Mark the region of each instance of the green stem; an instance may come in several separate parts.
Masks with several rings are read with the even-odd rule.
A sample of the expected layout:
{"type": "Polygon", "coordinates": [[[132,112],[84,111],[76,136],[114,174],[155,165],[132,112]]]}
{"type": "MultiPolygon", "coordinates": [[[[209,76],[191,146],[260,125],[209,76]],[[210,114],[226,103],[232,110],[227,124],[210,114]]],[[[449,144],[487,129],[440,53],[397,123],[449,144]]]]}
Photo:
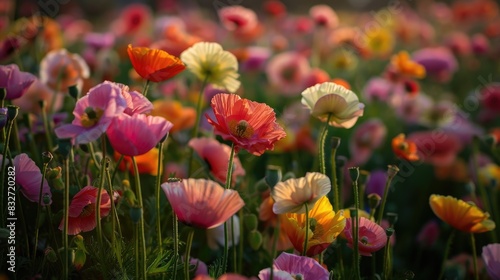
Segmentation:
{"type": "Polygon", "coordinates": [[[64,201],[63,199],[64,207],[64,213],[63,242],[63,252],[64,256],[63,267],[63,279],[69,279],[69,258],[68,254],[69,252],[68,235],[69,209],[69,194],[70,184],[69,180],[70,176],[69,171],[69,159],[65,157],[64,162],[64,179],[65,183],[64,194],[64,201]]]}
{"type": "Polygon", "coordinates": [[[301,256],[306,256],[307,252],[307,248],[309,235],[309,213],[308,204],[306,203],[304,204],[305,208],[305,235],[304,244],[301,256]]]}
{"type": "MultiPolygon", "coordinates": [[[[111,182],[113,182],[120,165],[124,158],[124,155],[120,155],[120,157],[117,162],[113,171],[111,178],[111,182]]],[[[128,172],[128,171],[129,170],[125,171],[128,172]]]]}
{"type": "Polygon", "coordinates": [[[176,215],[174,211],[172,209],[173,215],[173,232],[174,250],[174,254],[173,275],[172,279],[178,279],[176,278],[177,272],[177,265],[179,256],[178,249],[179,245],[178,234],[178,220],[176,215]]]}
{"type": "Polygon", "coordinates": [[[140,260],[139,245],[140,241],[139,230],[139,225],[138,223],[134,226],[135,244],[135,250],[136,254],[135,261],[135,279],[141,279],[139,278],[140,272],[140,264],[139,266],[140,260]]]}
{"type": "Polygon", "coordinates": [[[479,280],[479,274],[477,264],[477,256],[475,240],[474,233],[470,233],[471,242],[472,250],[473,263],[474,271],[474,278],[475,280],[479,280]]]}
{"type": "Polygon", "coordinates": [[[356,279],[360,279],[361,275],[360,272],[360,266],[359,241],[359,215],[358,213],[360,205],[359,204],[359,194],[358,183],[357,179],[352,182],[353,186],[355,204],[355,208],[353,212],[353,218],[352,222],[353,226],[353,233],[354,239],[353,243],[354,253],[354,267],[355,271],[356,279]]]}
{"type": "Polygon", "coordinates": [[[137,163],[134,156],[131,157],[134,169],[136,190],[137,194],[138,202],[138,206],[141,210],[140,215],[140,230],[142,257],[142,279],[148,279],[146,278],[147,270],[147,263],[146,246],[145,242],[146,242],[144,229],[145,231],[145,226],[143,214],[143,203],[142,192],[140,182],[139,170],[138,169],[137,163]]]}
{"type": "MultiPolygon", "coordinates": [[[[42,119],[45,132],[45,135],[47,143],[47,147],[48,151],[52,152],[53,147],[52,136],[51,130],[46,108],[45,103],[46,102],[42,101],[42,106],[41,111],[42,115],[42,119]]],[[[55,93],[54,96],[58,94],[59,93],[55,93]]]]}
{"type": "Polygon", "coordinates": [[[322,174],[326,174],[326,170],[325,153],[325,143],[328,132],[329,122],[331,118],[332,114],[329,114],[323,128],[321,133],[320,134],[319,153],[319,157],[320,171],[322,174]]]}
{"type": "MultiPolygon", "coordinates": [[[[192,132],[191,139],[193,139],[197,137],[201,118],[202,104],[204,90],[207,84],[207,78],[205,78],[202,83],[202,85],[199,94],[197,104],[195,125],[192,132]]],[[[191,147],[189,154],[189,164],[188,175],[190,175],[193,171],[193,156],[194,152],[192,148],[191,147]]]]}
{"type": "Polygon", "coordinates": [[[194,234],[194,230],[193,228],[189,228],[189,230],[186,245],[185,259],[184,268],[184,276],[185,280],[190,280],[189,274],[190,258],[190,254],[193,238],[194,234]]]}
{"type": "Polygon", "coordinates": [[[387,200],[388,194],[390,187],[390,185],[392,181],[392,177],[389,176],[387,179],[384,190],[383,196],[380,207],[378,210],[378,214],[376,222],[380,225],[382,220],[385,206],[387,200]]]}
{"type": "Polygon", "coordinates": [[[96,223],[96,227],[98,238],[98,242],[102,258],[102,253],[105,249],[104,247],[102,235],[101,216],[101,209],[102,191],[104,187],[105,176],[106,156],[106,150],[105,135],[101,136],[102,152],[101,168],[100,173],[98,190],[96,200],[95,210],[96,216],[95,215],[96,223]]]}
{"type": "Polygon", "coordinates": [[[158,164],[157,168],[156,185],[156,216],[157,238],[157,243],[159,247],[159,252],[161,256],[163,253],[163,246],[161,230],[161,219],[160,206],[161,184],[161,169],[163,158],[162,159],[163,153],[163,149],[164,143],[165,142],[161,141],[158,148],[159,149],[158,164]]]}
{"type": "Polygon", "coordinates": [[[107,165],[105,170],[106,172],[106,177],[109,190],[111,205],[111,212],[112,216],[111,220],[112,224],[112,232],[111,241],[112,247],[118,261],[121,271],[123,271],[122,260],[120,251],[117,251],[116,240],[116,229],[118,225],[118,229],[119,239],[121,243],[122,235],[121,228],[116,208],[114,201],[114,193],[113,186],[109,170],[109,165],[107,165]]]}
{"type": "Polygon", "coordinates": [[[337,180],[336,155],[336,148],[332,148],[331,167],[331,173],[332,171],[331,178],[333,190],[329,193],[331,194],[330,199],[333,203],[333,208],[336,213],[339,209],[340,205],[339,188],[337,180]]]}
{"type": "MultiPolygon", "coordinates": [[[[228,168],[227,170],[225,188],[230,190],[231,184],[232,175],[233,167],[233,161],[234,157],[235,147],[234,142],[231,147],[231,151],[228,164],[228,168]]],[[[223,268],[225,274],[227,268],[228,254],[228,233],[227,220],[224,224],[224,242],[223,263],[223,268]]]]}
{"type": "Polygon", "coordinates": [[[42,169],[42,179],[40,184],[39,197],[38,202],[36,219],[35,228],[35,239],[33,255],[33,263],[35,262],[36,258],[37,247],[38,241],[39,229],[40,213],[42,208],[41,203],[42,203],[43,187],[45,179],[46,171],[48,166],[48,162],[43,164],[42,169]]]}
{"type": "MultiPolygon", "coordinates": [[[[21,197],[20,195],[16,195],[16,199],[18,204],[19,214],[20,212],[20,218],[22,221],[23,232],[24,231],[25,233],[29,232],[27,230],[27,224],[25,219],[24,210],[22,204],[21,197]]],[[[24,239],[26,247],[27,256],[28,260],[30,258],[29,247],[29,238],[28,234],[24,234],[24,239]]],[[[36,248],[36,243],[35,245],[35,250],[36,248]]]]}
{"type": "Polygon", "coordinates": [[[390,280],[390,240],[390,236],[387,236],[387,238],[384,251],[384,260],[383,264],[384,274],[384,279],[388,280],[389,278],[390,280]]]}
{"type": "Polygon", "coordinates": [[[146,98],[149,88],[150,84],[150,80],[146,80],[145,86],[144,86],[143,90],[143,94],[146,98]]]}
{"type": "Polygon", "coordinates": [[[447,241],[444,254],[443,257],[442,265],[441,266],[441,270],[438,279],[440,280],[443,278],[445,269],[446,262],[451,246],[455,233],[455,229],[453,229],[447,241]]]}
{"type": "Polygon", "coordinates": [[[274,230],[273,237],[273,242],[271,256],[271,266],[270,264],[271,271],[270,276],[270,280],[273,280],[274,274],[274,259],[276,258],[277,248],[277,244],[279,239],[280,229],[280,220],[278,215],[277,220],[274,230]]]}
{"type": "Polygon", "coordinates": [[[14,143],[16,149],[20,154],[22,151],[22,150],[20,142],[18,128],[17,123],[15,120],[13,123],[13,131],[12,135],[14,143]]]}
{"type": "Polygon", "coordinates": [[[231,224],[231,235],[232,243],[233,261],[233,271],[236,272],[237,270],[237,248],[235,242],[234,225],[234,217],[232,217],[230,218],[231,224]]]}

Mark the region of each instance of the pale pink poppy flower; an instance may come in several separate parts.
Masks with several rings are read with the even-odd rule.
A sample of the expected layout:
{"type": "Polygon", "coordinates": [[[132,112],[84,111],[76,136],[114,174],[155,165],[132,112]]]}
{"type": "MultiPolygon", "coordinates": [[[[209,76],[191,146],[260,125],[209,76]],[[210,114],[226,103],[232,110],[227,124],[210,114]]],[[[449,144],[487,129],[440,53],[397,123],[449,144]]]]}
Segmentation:
{"type": "Polygon", "coordinates": [[[400,93],[394,93],[390,100],[390,104],[395,110],[397,116],[401,119],[407,123],[414,124],[419,122],[422,115],[425,111],[430,109],[433,105],[433,100],[428,96],[422,93],[415,96],[408,95],[400,93]]]}
{"type": "Polygon", "coordinates": [[[90,89],[88,93],[77,101],[73,113],[75,117],[71,124],[66,124],[58,127],[54,130],[58,138],[72,138],[75,145],[89,143],[99,138],[108,128],[114,118],[125,110],[127,104],[121,93],[122,91],[120,87],[111,83],[102,83],[90,89]]]}
{"type": "Polygon", "coordinates": [[[326,82],[308,88],[301,93],[302,97],[301,102],[311,111],[311,115],[319,119],[323,122],[327,122],[331,126],[347,128],[348,129],[354,126],[360,116],[362,116],[364,111],[364,104],[359,102],[357,95],[353,92],[338,84],[330,82],[326,82]]]}
{"type": "MultiPolygon", "coordinates": [[[[218,226],[207,230],[207,245],[213,250],[218,250],[219,248],[224,246],[224,223],[218,226]]],[[[231,219],[227,220],[227,228],[231,229],[231,224],[233,224],[235,246],[239,244],[240,230],[240,221],[237,215],[233,215],[231,219]]],[[[233,245],[232,233],[230,229],[228,232],[228,247],[232,247],[233,245]]]]}
{"type": "Polygon", "coordinates": [[[372,119],[358,126],[352,135],[349,144],[351,159],[354,165],[360,166],[367,162],[372,154],[373,150],[378,148],[383,142],[385,138],[387,131],[386,127],[383,122],[379,119],[372,119]]]}
{"type": "MultiPolygon", "coordinates": [[[[42,187],[42,197],[41,204],[45,206],[52,204],[52,196],[50,188],[46,179],[44,180],[43,185],[41,185],[42,175],[40,170],[33,160],[31,160],[27,154],[23,153],[16,156],[13,160],[13,166],[15,174],[16,174],[15,179],[16,184],[20,186],[20,191],[29,201],[33,202],[38,203],[39,199],[40,191],[40,187],[42,187]],[[45,201],[48,199],[48,202],[45,201]]],[[[0,164],[3,160],[3,155],[0,155],[0,164]]],[[[12,172],[8,167],[5,171],[12,172]]],[[[8,158],[6,163],[10,163],[9,162],[8,158]]]]}
{"type": "Polygon", "coordinates": [[[253,29],[257,26],[258,22],[257,16],[254,11],[238,5],[234,5],[221,8],[218,12],[219,17],[225,29],[231,31],[248,31],[253,29]]]}
{"type": "Polygon", "coordinates": [[[462,144],[458,138],[458,137],[451,133],[443,131],[420,131],[412,133],[408,136],[408,140],[413,141],[417,146],[419,158],[424,162],[438,166],[447,166],[454,162],[457,154],[462,148],[462,144]]]}
{"type": "Polygon", "coordinates": [[[494,243],[483,247],[481,256],[485,264],[488,275],[493,279],[500,279],[500,244],[498,243],[494,243]]]}
{"type": "MultiPolygon", "coordinates": [[[[93,230],[96,226],[96,205],[98,192],[98,188],[91,186],[87,186],[82,189],[72,198],[69,209],[68,230],[68,235],[75,235],[81,232],[87,232],[93,230]]],[[[102,190],[101,193],[100,218],[106,217],[109,213],[111,209],[111,201],[109,195],[106,190],[102,190]]],[[[64,217],[59,225],[59,229],[62,230],[64,226],[64,217]]]]}
{"type": "Polygon", "coordinates": [[[313,208],[315,203],[324,196],[331,190],[331,185],[330,180],[326,175],[316,172],[307,172],[305,177],[289,179],[283,182],[279,182],[273,189],[271,195],[275,202],[273,206],[273,211],[275,214],[296,213],[301,214],[305,213],[306,208],[304,204],[307,204],[309,210],[313,208]]]}
{"type": "Polygon", "coordinates": [[[46,105],[46,111],[51,111],[56,112],[60,110],[63,104],[64,95],[58,94],[44,84],[40,82],[37,78],[35,81],[24,94],[20,97],[11,101],[13,105],[20,107],[21,112],[29,113],[37,115],[41,113],[41,108],[39,102],[43,100],[46,105]],[[56,98],[52,108],[48,108],[54,98],[56,98]]]}
{"type": "Polygon", "coordinates": [[[128,156],[135,156],[144,154],[153,148],[159,143],[161,139],[165,137],[173,126],[173,124],[162,117],[137,114],[130,116],[126,114],[121,114],[113,119],[106,132],[109,140],[114,150],[119,153],[128,156]]]}
{"type": "Polygon", "coordinates": [[[33,74],[26,72],[20,71],[18,66],[15,64],[10,64],[8,65],[0,65],[0,88],[5,88],[7,93],[6,100],[13,100],[21,97],[31,86],[37,79],[33,74]]]}
{"type": "Polygon", "coordinates": [[[108,81],[104,81],[103,84],[109,84],[118,86],[121,90],[121,94],[125,100],[127,104],[127,108],[125,108],[124,113],[128,115],[132,116],[136,114],[149,114],[153,108],[153,104],[142,94],[136,91],[130,91],[129,86],[119,83],[112,82],[108,81]]]}
{"type": "Polygon", "coordinates": [[[266,73],[270,83],[277,91],[279,93],[290,96],[298,95],[304,88],[304,82],[310,71],[310,67],[307,59],[301,54],[294,52],[284,52],[271,58],[266,68],[266,73]]]}
{"type": "MultiPolygon", "coordinates": [[[[329,278],[329,272],[315,260],[311,258],[304,256],[299,256],[283,252],[275,259],[273,265],[274,271],[274,275],[273,279],[307,279],[328,280],[329,278]],[[289,278],[286,274],[278,272],[280,271],[286,272],[292,276],[289,278]],[[277,276],[281,278],[277,278],[277,276]]],[[[264,280],[270,280],[270,268],[266,268],[259,272],[259,279],[264,280]]]]}
{"type": "Polygon", "coordinates": [[[89,78],[90,75],[89,68],[84,59],[78,54],[69,53],[66,49],[52,50],[43,58],[40,64],[40,81],[52,89],[58,92],[67,92],[68,87],[76,85],[81,91],[83,84],[83,80],[89,78]]]}
{"type": "Polygon", "coordinates": [[[443,100],[436,102],[422,112],[419,119],[419,123],[425,126],[430,127],[441,127],[450,124],[453,120],[455,116],[456,108],[456,104],[447,100],[443,100]]]}
{"type": "Polygon", "coordinates": [[[424,225],[419,232],[417,236],[417,240],[420,245],[425,247],[429,247],[433,246],[436,242],[439,236],[440,229],[439,228],[439,224],[435,220],[431,220],[424,225]]]}
{"type": "Polygon", "coordinates": [[[415,52],[412,55],[413,60],[418,63],[424,66],[426,71],[426,75],[435,79],[441,82],[445,82],[449,80],[458,68],[458,63],[452,52],[448,49],[444,47],[438,47],[434,48],[425,48],[415,52]]]}
{"type": "Polygon", "coordinates": [[[243,207],[245,203],[236,190],[225,189],[217,183],[213,181],[204,179],[184,179],[179,182],[168,182],[161,185],[175,213],[180,221],[185,224],[195,227],[207,229],[214,228],[222,224],[231,217],[243,207]]]}
{"type": "MultiPolygon", "coordinates": [[[[190,147],[194,149],[200,158],[206,162],[209,166],[211,174],[220,182],[226,182],[227,172],[229,159],[231,152],[231,147],[212,138],[202,137],[204,138],[195,138],[190,140],[188,144],[190,147]]],[[[236,183],[237,177],[244,176],[245,172],[237,155],[235,153],[233,161],[232,183],[236,183]]]]}
{"type": "MultiPolygon", "coordinates": [[[[358,247],[360,255],[365,256],[372,256],[372,253],[377,251],[384,247],[387,241],[387,237],[385,231],[382,227],[368,219],[360,216],[359,221],[358,233],[359,231],[358,247]]],[[[353,248],[352,218],[348,218],[346,221],[346,225],[344,231],[345,238],[347,239],[347,247],[353,248]]]]}
{"type": "Polygon", "coordinates": [[[316,5],[312,7],[311,7],[309,11],[309,13],[316,25],[319,26],[327,28],[334,28],[338,26],[339,22],[339,20],[336,13],[335,12],[330,6],[326,5],[316,5]]]}
{"type": "Polygon", "coordinates": [[[381,101],[383,102],[389,99],[389,97],[393,90],[394,84],[383,78],[376,77],[369,80],[365,86],[363,92],[365,99],[370,102],[375,101],[381,101]]]}
{"type": "Polygon", "coordinates": [[[116,38],[113,34],[108,32],[104,33],[101,33],[91,32],[86,34],[84,38],[84,42],[89,46],[95,50],[99,50],[105,48],[110,48],[114,45],[116,38]]]}

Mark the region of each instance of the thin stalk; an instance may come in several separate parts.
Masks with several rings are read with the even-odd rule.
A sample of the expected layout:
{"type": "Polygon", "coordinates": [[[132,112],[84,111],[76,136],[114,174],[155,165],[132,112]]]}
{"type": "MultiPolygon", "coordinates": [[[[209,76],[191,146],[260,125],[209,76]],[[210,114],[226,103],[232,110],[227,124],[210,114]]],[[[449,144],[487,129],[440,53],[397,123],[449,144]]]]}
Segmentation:
{"type": "Polygon", "coordinates": [[[306,256],[307,250],[308,240],[309,236],[309,213],[308,204],[306,203],[304,204],[305,208],[305,235],[304,244],[301,256],[306,256]]]}
{"type": "MultiPolygon", "coordinates": [[[[204,90],[207,84],[207,78],[205,78],[202,83],[202,85],[199,94],[197,104],[195,125],[192,132],[191,139],[193,139],[197,137],[199,129],[199,126],[201,118],[202,104],[204,90]]],[[[193,155],[194,151],[191,147],[189,154],[189,164],[188,175],[192,174],[193,168],[193,155]]]]}
{"type": "Polygon", "coordinates": [[[145,86],[144,86],[143,90],[143,94],[146,98],[149,88],[150,84],[150,80],[146,80],[145,86]]]}
{"type": "Polygon", "coordinates": [[[455,231],[457,230],[453,229],[447,241],[444,254],[440,273],[438,279],[440,280],[443,278],[445,269],[446,262],[451,246],[455,233],[455,231]]]}
{"type": "MultiPolygon", "coordinates": [[[[24,234],[24,239],[26,247],[27,256],[28,260],[30,258],[29,247],[29,237],[27,233],[27,227],[24,212],[20,195],[16,195],[16,199],[18,204],[19,214],[20,212],[20,218],[23,222],[22,223],[23,231],[27,234],[24,234]]],[[[35,247],[36,249],[36,244],[35,247]]]]}
{"type": "Polygon", "coordinates": [[[68,232],[69,210],[69,189],[70,185],[69,180],[70,176],[69,171],[69,160],[70,159],[66,158],[63,160],[64,164],[64,179],[65,183],[64,194],[64,201],[63,199],[64,207],[64,216],[63,239],[63,252],[64,256],[63,267],[63,279],[69,279],[69,258],[68,254],[69,250],[68,245],[69,247],[68,240],[68,232]]]}
{"type": "MultiPolygon", "coordinates": [[[[237,271],[240,275],[242,273],[243,261],[243,254],[244,248],[243,244],[244,238],[244,231],[242,230],[240,230],[239,243],[239,248],[238,263],[238,267],[237,271]]],[[[241,209],[239,212],[239,221],[240,229],[243,229],[243,212],[241,209]]]]}
{"type": "Polygon", "coordinates": [[[479,274],[477,264],[477,258],[476,245],[475,240],[474,233],[470,233],[470,237],[472,249],[473,262],[474,272],[474,278],[475,280],[479,280],[479,274]]]}
{"type": "Polygon", "coordinates": [[[134,227],[135,245],[136,258],[135,259],[135,279],[140,279],[139,276],[140,268],[139,261],[140,263],[139,245],[140,241],[139,240],[139,224],[137,223],[134,227]]]}
{"type": "Polygon", "coordinates": [[[325,152],[325,143],[328,132],[329,122],[331,118],[332,114],[329,114],[326,122],[325,123],[321,133],[320,134],[319,153],[319,157],[320,171],[322,174],[326,174],[325,152]]]}
{"type": "Polygon", "coordinates": [[[174,262],[173,267],[174,267],[172,280],[173,279],[178,279],[176,278],[177,272],[177,265],[179,256],[178,249],[179,245],[178,234],[178,220],[176,215],[174,211],[172,209],[173,215],[173,230],[174,250],[174,262]]]}
{"type": "Polygon", "coordinates": [[[103,240],[102,236],[101,215],[101,209],[102,191],[104,187],[105,177],[106,155],[106,145],[104,136],[101,136],[102,151],[103,155],[101,163],[101,168],[100,173],[98,190],[96,200],[95,210],[96,216],[95,215],[96,223],[96,229],[98,237],[98,242],[100,250],[100,252],[103,252],[104,248],[103,240]]]}
{"type": "MultiPolygon", "coordinates": [[[[120,155],[120,157],[117,162],[113,171],[111,178],[111,182],[113,182],[119,167],[124,158],[124,155],[120,155]]],[[[128,168],[128,166],[126,167],[128,168]]],[[[128,169],[127,170],[128,173],[128,169]]]]}
{"type": "Polygon", "coordinates": [[[280,229],[280,221],[279,217],[278,217],[274,230],[273,236],[273,240],[271,256],[271,266],[270,264],[271,271],[270,276],[270,280],[273,280],[274,274],[274,260],[276,256],[277,248],[277,244],[279,239],[280,229]]]}
{"type": "Polygon", "coordinates": [[[35,243],[33,254],[33,263],[35,262],[36,258],[37,246],[38,242],[39,228],[40,214],[42,207],[41,202],[42,204],[43,187],[45,179],[46,171],[48,166],[48,162],[44,163],[42,167],[42,179],[40,184],[39,197],[38,202],[36,219],[35,228],[35,243]]]}
{"type": "MultiPolygon", "coordinates": [[[[41,102],[42,106],[41,107],[42,118],[45,134],[44,132],[46,139],[47,143],[47,147],[48,151],[52,152],[53,147],[54,147],[52,139],[52,133],[48,133],[52,131],[50,127],[50,125],[47,114],[46,110],[46,106],[44,101],[41,102]]],[[[54,96],[58,94],[59,93],[55,93],[54,96]]]]}
{"type": "MultiPolygon", "coordinates": [[[[233,167],[233,161],[234,157],[235,147],[234,142],[231,147],[231,151],[228,164],[228,168],[226,178],[225,188],[230,190],[231,184],[232,175],[233,167]]],[[[225,273],[227,268],[228,254],[228,231],[227,222],[225,222],[224,225],[224,242],[223,263],[223,269],[225,273]]]]}
{"type": "Polygon", "coordinates": [[[20,154],[22,151],[22,150],[19,137],[19,133],[17,123],[15,120],[13,123],[13,131],[12,135],[14,143],[16,149],[20,154]]]}
{"type": "Polygon", "coordinates": [[[190,280],[189,274],[190,258],[190,252],[191,250],[194,233],[194,229],[193,228],[189,228],[189,230],[186,245],[185,259],[184,268],[184,276],[185,280],[190,280]]]}
{"type": "Polygon", "coordinates": [[[337,180],[336,153],[337,148],[332,148],[331,165],[331,180],[333,189],[330,193],[331,195],[330,199],[333,203],[333,208],[336,213],[340,208],[339,188],[337,180]]]}
{"type": "Polygon", "coordinates": [[[112,224],[112,230],[111,243],[119,264],[121,271],[123,271],[121,253],[116,250],[116,229],[118,225],[118,229],[119,239],[121,243],[122,237],[121,227],[120,224],[119,219],[114,201],[114,193],[113,186],[109,170],[109,166],[107,164],[105,171],[106,171],[106,175],[107,183],[109,188],[109,192],[111,201],[111,210],[112,216],[111,220],[112,224]]]}
{"type": "Polygon", "coordinates": [[[230,224],[231,232],[232,245],[233,259],[233,271],[236,272],[237,270],[237,250],[235,242],[234,225],[234,217],[232,217],[230,218],[231,222],[231,226],[230,224]]]}
{"type": "Polygon", "coordinates": [[[143,203],[142,192],[140,182],[139,170],[138,169],[137,163],[134,156],[131,156],[134,169],[136,190],[137,194],[138,202],[138,206],[141,210],[140,215],[140,223],[139,225],[141,241],[142,249],[141,247],[142,253],[142,261],[143,259],[142,268],[142,279],[148,279],[146,278],[147,270],[147,262],[145,233],[144,234],[145,227],[143,213],[143,203]]]}
{"type": "Polygon", "coordinates": [[[353,242],[354,254],[354,267],[355,271],[356,279],[360,279],[361,276],[360,271],[360,266],[359,241],[359,217],[358,213],[360,205],[359,198],[359,192],[357,179],[352,182],[353,186],[355,204],[355,208],[353,212],[353,218],[354,220],[352,221],[353,227],[353,234],[354,238],[353,242]]]}
{"type": "Polygon", "coordinates": [[[387,236],[387,238],[384,250],[384,263],[383,261],[384,279],[386,279],[387,280],[391,278],[390,275],[390,236],[387,236]]]}
{"type": "Polygon", "coordinates": [[[390,187],[390,185],[392,181],[392,177],[388,176],[387,180],[385,185],[384,192],[380,207],[378,210],[378,214],[376,222],[380,225],[381,221],[382,221],[385,205],[387,200],[388,194],[390,187]]]}
{"type": "Polygon", "coordinates": [[[160,206],[161,184],[161,169],[163,158],[163,152],[164,142],[160,141],[158,149],[159,149],[158,164],[157,168],[156,185],[156,216],[157,238],[157,243],[159,247],[159,252],[161,256],[163,253],[163,246],[161,230],[161,219],[160,206]]]}

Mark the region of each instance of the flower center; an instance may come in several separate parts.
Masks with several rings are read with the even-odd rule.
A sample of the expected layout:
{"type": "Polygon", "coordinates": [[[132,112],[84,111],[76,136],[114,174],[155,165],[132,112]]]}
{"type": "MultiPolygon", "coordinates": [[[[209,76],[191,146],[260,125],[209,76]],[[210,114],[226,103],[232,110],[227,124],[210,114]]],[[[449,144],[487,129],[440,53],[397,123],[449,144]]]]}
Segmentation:
{"type": "Polygon", "coordinates": [[[103,113],[103,109],[97,108],[88,107],[85,109],[85,113],[81,116],[81,122],[82,126],[88,128],[93,126],[98,122],[101,117],[103,113]]]}
{"type": "Polygon", "coordinates": [[[304,278],[302,274],[297,274],[291,277],[294,278],[296,280],[303,280],[304,278]]]}
{"type": "Polygon", "coordinates": [[[367,236],[363,236],[360,238],[360,242],[365,245],[368,244],[369,240],[367,236]]]}
{"type": "Polygon", "coordinates": [[[409,147],[408,143],[407,142],[403,142],[399,145],[399,149],[402,151],[408,151],[409,147]]]}
{"type": "Polygon", "coordinates": [[[85,206],[82,211],[80,215],[80,217],[87,217],[94,213],[95,209],[95,204],[90,204],[86,206],[85,206]]]}
{"type": "Polygon", "coordinates": [[[241,120],[237,122],[233,120],[234,121],[230,121],[229,125],[230,133],[234,135],[243,138],[248,139],[252,137],[254,133],[254,130],[250,124],[245,120],[241,120]]]}

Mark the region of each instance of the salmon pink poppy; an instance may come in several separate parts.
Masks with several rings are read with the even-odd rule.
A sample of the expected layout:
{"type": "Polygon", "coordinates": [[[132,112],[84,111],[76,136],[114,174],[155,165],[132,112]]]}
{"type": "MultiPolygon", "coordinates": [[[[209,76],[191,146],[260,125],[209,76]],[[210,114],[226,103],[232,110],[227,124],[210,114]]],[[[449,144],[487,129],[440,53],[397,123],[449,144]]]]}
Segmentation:
{"type": "Polygon", "coordinates": [[[269,62],[266,69],[266,73],[269,81],[272,86],[277,89],[279,93],[292,96],[297,94],[304,89],[304,84],[309,74],[311,68],[306,58],[301,54],[294,52],[285,52],[272,57],[269,62]]]}
{"type": "Polygon", "coordinates": [[[273,150],[275,142],[287,136],[284,130],[276,121],[276,117],[273,109],[265,104],[243,99],[234,94],[217,94],[212,98],[211,105],[215,115],[213,119],[207,115],[208,122],[214,127],[215,133],[221,136],[226,140],[230,140],[234,144],[236,151],[241,148],[245,149],[251,153],[258,156],[262,155],[267,150],[273,150]]]}
{"type": "Polygon", "coordinates": [[[107,129],[113,119],[124,111],[127,106],[127,102],[123,97],[121,93],[122,91],[120,87],[112,83],[102,83],[89,90],[88,94],[79,99],[76,104],[73,113],[75,117],[71,124],[66,124],[56,128],[55,132],[58,138],[72,138],[75,144],[84,144],[89,143],[99,138],[107,129]]]}
{"type": "Polygon", "coordinates": [[[144,154],[156,146],[162,138],[166,136],[173,125],[168,121],[162,117],[148,116],[142,114],[138,114],[131,116],[125,114],[121,114],[113,119],[106,133],[111,144],[114,150],[119,153],[128,156],[135,156],[144,154]]]}
{"type": "Polygon", "coordinates": [[[129,43],[127,50],[129,57],[134,68],[141,77],[152,82],[161,82],[169,79],[175,76],[181,72],[186,68],[183,62],[178,58],[162,50],[156,49],[151,49],[144,47],[133,47],[129,43]]]}
{"type": "Polygon", "coordinates": [[[40,64],[40,80],[52,89],[61,92],[66,92],[69,86],[77,85],[80,90],[82,88],[84,79],[87,79],[90,75],[89,67],[81,56],[77,54],[70,53],[65,49],[60,49],[58,50],[54,50],[48,53],[42,60],[40,64]]]}
{"type": "Polygon", "coordinates": [[[176,182],[168,182],[161,185],[173,209],[179,220],[184,223],[195,227],[207,229],[214,228],[222,224],[231,217],[243,207],[245,203],[241,198],[237,191],[224,188],[214,181],[203,179],[186,179],[176,182]]]}
{"type": "MultiPolygon", "coordinates": [[[[375,252],[379,250],[385,246],[387,238],[385,231],[381,226],[374,222],[364,217],[360,217],[359,220],[358,230],[359,234],[358,247],[360,255],[367,256],[371,256],[373,252],[375,252]]],[[[344,235],[346,238],[348,247],[353,248],[352,218],[348,218],[346,221],[346,225],[344,231],[344,235]]]]}
{"type": "Polygon", "coordinates": [[[35,81],[36,77],[30,73],[26,72],[20,71],[16,64],[12,64],[8,65],[0,65],[0,88],[5,88],[7,93],[6,100],[11,100],[16,99],[22,96],[30,87],[35,81]]]}
{"type": "MultiPolygon", "coordinates": [[[[87,232],[93,230],[96,226],[96,205],[98,192],[98,188],[91,186],[86,186],[77,193],[73,198],[70,204],[69,208],[68,231],[68,235],[75,235],[81,232],[87,232]]],[[[108,215],[111,209],[111,202],[110,197],[106,190],[102,190],[101,193],[100,218],[105,217],[108,215]]],[[[64,220],[63,218],[58,228],[62,230],[64,226],[64,220]]]]}

